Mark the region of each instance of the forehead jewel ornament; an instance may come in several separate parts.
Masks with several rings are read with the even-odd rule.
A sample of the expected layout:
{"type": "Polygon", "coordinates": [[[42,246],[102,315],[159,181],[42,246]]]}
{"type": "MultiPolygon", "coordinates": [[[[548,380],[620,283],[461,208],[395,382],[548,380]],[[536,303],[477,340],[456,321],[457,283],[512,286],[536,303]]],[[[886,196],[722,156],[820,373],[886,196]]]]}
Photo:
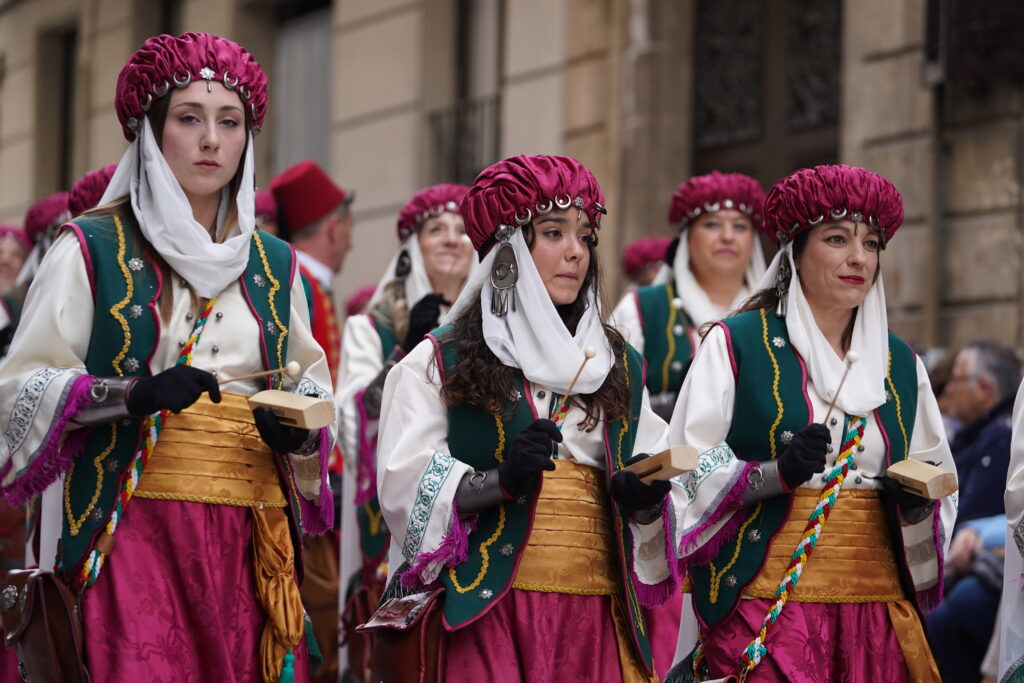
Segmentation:
{"type": "Polygon", "coordinates": [[[204,79],[206,83],[208,93],[212,93],[212,80],[215,78],[216,74],[210,66],[205,66],[200,69],[199,73],[200,77],[204,79]]]}
{"type": "MultiPolygon", "coordinates": [[[[500,224],[496,232],[496,237],[499,243],[492,266],[490,276],[492,290],[491,313],[499,317],[504,317],[508,312],[510,299],[513,312],[515,312],[515,289],[518,279],[518,265],[513,248],[509,242],[515,229],[514,227],[506,224],[500,224]]],[[[528,223],[531,218],[527,217],[526,221],[520,224],[528,223]]],[[[515,221],[519,222],[521,217],[517,216],[515,221]]]]}

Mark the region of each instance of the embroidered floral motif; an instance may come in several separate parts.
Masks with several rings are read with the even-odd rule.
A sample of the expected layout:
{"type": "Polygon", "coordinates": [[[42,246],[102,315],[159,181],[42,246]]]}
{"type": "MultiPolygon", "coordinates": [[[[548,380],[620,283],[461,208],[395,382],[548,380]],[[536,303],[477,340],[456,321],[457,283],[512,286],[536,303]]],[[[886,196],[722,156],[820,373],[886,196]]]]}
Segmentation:
{"type": "Polygon", "coordinates": [[[681,475],[683,487],[689,501],[695,500],[698,488],[711,473],[727,465],[734,457],[733,453],[728,446],[718,446],[700,454],[697,468],[687,475],[681,475]]]}
{"type": "Polygon", "coordinates": [[[136,257],[128,260],[128,267],[133,271],[141,271],[144,267],[144,261],[140,258],[136,257]]]}
{"type": "Polygon", "coordinates": [[[265,326],[268,333],[272,335],[276,335],[278,333],[278,329],[272,321],[266,321],[265,326]]]}
{"type": "Polygon", "coordinates": [[[140,304],[135,304],[129,307],[128,312],[129,317],[134,318],[139,318],[143,313],[143,308],[140,304]]]}
{"type": "Polygon", "coordinates": [[[1024,557],[1024,518],[1016,527],[1014,531],[1014,541],[1022,557],[1024,557]]]}
{"type": "Polygon", "coordinates": [[[453,457],[439,451],[435,451],[429,464],[422,475],[418,488],[416,499],[410,515],[402,554],[410,561],[419,553],[437,495],[453,469],[455,461],[453,457]]]}
{"type": "Polygon", "coordinates": [[[313,394],[322,399],[330,399],[331,395],[307,377],[303,376],[299,381],[298,386],[291,392],[300,395],[308,395],[313,394]]]}
{"type": "Polygon", "coordinates": [[[262,275],[258,274],[254,274],[253,279],[254,283],[259,287],[264,287],[266,283],[262,275]]]}
{"type": "Polygon", "coordinates": [[[775,336],[772,340],[772,344],[777,348],[781,348],[785,347],[786,343],[785,339],[780,336],[775,336]]]}
{"type": "Polygon", "coordinates": [[[11,456],[19,450],[23,443],[34,420],[45,392],[54,379],[66,372],[67,368],[56,368],[48,367],[38,371],[29,378],[22,388],[18,397],[15,401],[8,427],[4,435],[4,440],[11,456]]]}
{"type": "Polygon", "coordinates": [[[135,372],[140,368],[140,363],[135,357],[130,357],[125,360],[124,365],[125,370],[129,372],[135,372]]]}

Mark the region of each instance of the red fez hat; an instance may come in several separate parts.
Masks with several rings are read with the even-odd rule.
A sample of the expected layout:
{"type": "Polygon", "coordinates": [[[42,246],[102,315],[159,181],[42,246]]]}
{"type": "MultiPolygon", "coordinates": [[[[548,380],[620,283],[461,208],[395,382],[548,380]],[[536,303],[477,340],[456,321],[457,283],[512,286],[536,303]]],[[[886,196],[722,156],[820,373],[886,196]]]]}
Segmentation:
{"type": "Polygon", "coordinates": [[[316,222],[338,207],[351,201],[353,195],[346,192],[335,184],[321,167],[312,160],[303,160],[284,170],[271,181],[270,188],[277,203],[280,235],[285,239],[290,239],[292,234],[316,222]]]}
{"type": "Polygon", "coordinates": [[[137,137],[142,119],[154,101],[167,95],[172,87],[183,88],[197,80],[216,81],[237,92],[244,105],[247,122],[253,134],[259,133],[267,108],[267,77],[257,61],[240,45],[228,39],[206,33],[186,33],[178,37],[165,34],[149,38],[129,59],[119,73],[115,96],[115,108],[125,136],[130,142],[137,137]]]}
{"type": "Polygon", "coordinates": [[[752,178],[743,174],[713,171],[708,174],[693,177],[679,185],[674,194],[670,203],[668,216],[669,224],[684,229],[700,215],[726,209],[738,210],[751,218],[755,229],[761,230],[763,226],[762,217],[765,198],[765,194],[758,182],[752,178]]]}
{"type": "Polygon", "coordinates": [[[902,197],[890,180],[865,169],[842,165],[825,165],[807,169],[801,169],[778,181],[769,192],[765,205],[765,232],[775,242],[788,242],[801,233],[827,221],[849,220],[866,223],[877,231],[884,246],[900,226],[904,216],[902,197]]]}
{"type": "Polygon", "coordinates": [[[521,155],[497,162],[480,173],[463,200],[460,209],[466,224],[466,229],[481,259],[489,249],[499,228],[504,226],[509,232],[530,222],[534,216],[546,214],[555,208],[564,209],[574,207],[586,213],[595,229],[599,228],[601,215],[606,213],[603,195],[595,177],[582,163],[571,157],[542,155],[532,156],[521,155]]]}
{"type": "Polygon", "coordinates": [[[68,199],[68,210],[72,216],[76,216],[85,211],[96,207],[103,195],[117,167],[117,164],[111,164],[103,168],[89,172],[73,184],[68,199]]]}
{"type": "Polygon", "coordinates": [[[438,216],[446,211],[459,214],[459,205],[469,188],[460,184],[440,184],[425,188],[415,193],[399,215],[397,223],[398,235],[400,242],[418,229],[427,219],[438,216]]]}

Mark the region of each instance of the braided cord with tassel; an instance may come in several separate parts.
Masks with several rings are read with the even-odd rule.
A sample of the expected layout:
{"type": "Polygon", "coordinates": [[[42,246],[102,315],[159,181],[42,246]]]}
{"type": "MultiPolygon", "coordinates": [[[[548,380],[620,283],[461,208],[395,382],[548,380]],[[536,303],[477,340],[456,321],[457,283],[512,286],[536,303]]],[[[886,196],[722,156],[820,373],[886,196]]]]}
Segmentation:
{"type": "Polygon", "coordinates": [[[773,597],[774,602],[766,613],[760,631],[746,648],[742,656],[741,683],[747,676],[762,660],[767,653],[765,642],[770,626],[777,621],[791,594],[794,590],[837,500],[864,433],[865,421],[864,417],[850,416],[848,429],[834,467],[828,477],[782,580],[773,597]]]}
{"type": "MultiPolygon", "coordinates": [[[[134,456],[105,530],[109,536],[113,536],[124,513],[125,508],[132,497],[151,455],[155,449],[157,439],[162,429],[164,419],[170,411],[163,410],[146,417],[142,428],[144,436],[139,449],[134,456]]],[[[197,344],[217,298],[208,301],[196,322],[189,339],[180,352],[175,365],[191,365],[193,350],[197,344]]],[[[98,577],[107,555],[94,547],[90,552],[83,566],[81,577],[85,588],[92,585],[98,577]]]]}

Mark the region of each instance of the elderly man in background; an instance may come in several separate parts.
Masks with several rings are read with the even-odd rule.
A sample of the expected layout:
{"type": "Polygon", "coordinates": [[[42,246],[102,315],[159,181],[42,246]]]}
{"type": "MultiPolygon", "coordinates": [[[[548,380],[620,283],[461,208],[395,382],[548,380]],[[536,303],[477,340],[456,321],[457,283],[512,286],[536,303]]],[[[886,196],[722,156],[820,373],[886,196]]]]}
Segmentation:
{"type": "Polygon", "coordinates": [[[942,397],[950,412],[963,425],[951,444],[960,484],[958,516],[946,564],[947,599],[928,616],[929,639],[944,680],[979,681],[980,667],[992,635],[1001,592],[1006,518],[1003,495],[1006,485],[1011,443],[1011,416],[1016,390],[1021,380],[1021,364],[1013,349],[992,340],[979,340],[968,345],[958,353],[942,397]]]}

